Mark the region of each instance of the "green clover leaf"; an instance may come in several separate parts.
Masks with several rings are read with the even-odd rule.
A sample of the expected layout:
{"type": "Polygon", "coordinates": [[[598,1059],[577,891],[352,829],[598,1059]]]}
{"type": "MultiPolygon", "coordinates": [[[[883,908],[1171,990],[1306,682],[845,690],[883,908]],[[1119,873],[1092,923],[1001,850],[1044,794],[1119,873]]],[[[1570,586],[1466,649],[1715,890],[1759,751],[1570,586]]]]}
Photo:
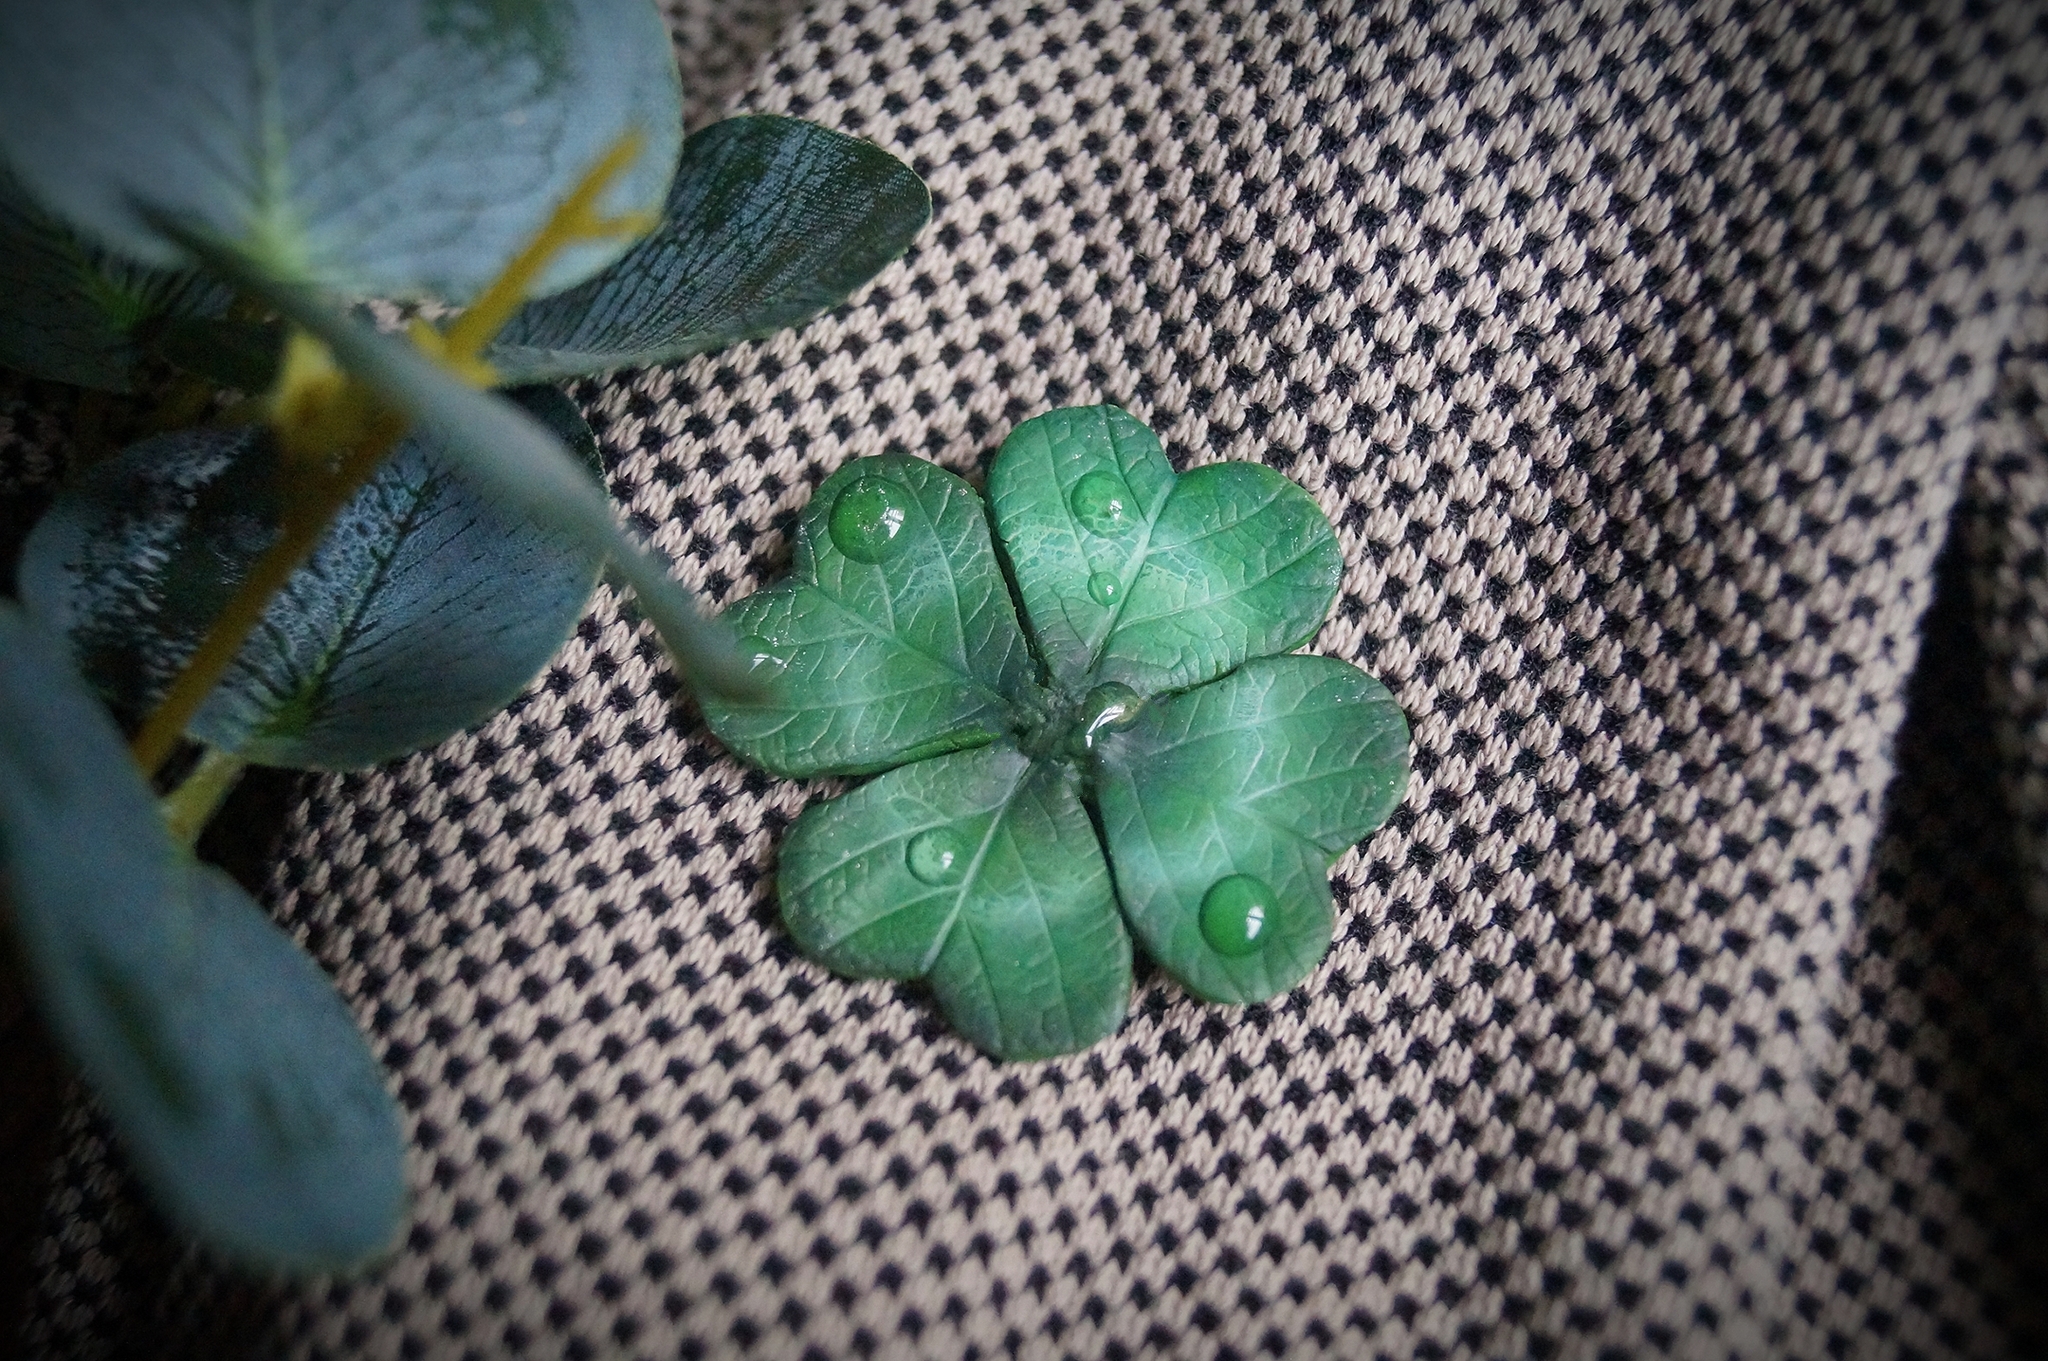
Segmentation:
{"type": "Polygon", "coordinates": [[[1212,464],[1176,477],[1153,432],[1116,407],[1056,410],[1019,426],[1006,441],[989,475],[989,496],[1035,640],[1055,682],[1075,687],[1116,680],[1147,695],[1183,689],[1218,677],[1251,657],[1292,650],[1312,637],[1335,600],[1343,565],[1331,526],[1304,490],[1265,466],[1239,462],[1212,464]]]}
{"type": "Polygon", "coordinates": [[[765,698],[747,704],[705,700],[713,727],[727,744],[768,770],[786,776],[870,773],[939,753],[989,743],[1016,728],[1015,707],[1035,692],[1034,667],[994,553],[981,500],[965,482],[924,460],[889,454],[851,463],[826,481],[800,518],[792,577],[735,605],[726,615],[768,686],[765,698]]]}
{"type": "Polygon", "coordinates": [[[765,686],[759,698],[705,703],[711,729],[738,754],[782,775],[888,773],[800,816],[786,839],[777,880],[784,921],[805,953],[845,975],[926,980],[957,1031],[997,1058],[1036,1058],[1082,1050],[1117,1029],[1131,995],[1131,936],[1192,994],[1215,1002],[1257,1002],[1293,987],[1323,958],[1333,931],[1330,866],[1391,814],[1407,787],[1408,724],[1385,687],[1347,662],[1285,653],[1311,638],[1332,605],[1343,565],[1332,527],[1304,490],[1264,466],[1224,462],[1176,475],[1154,435],[1126,412],[1107,406],[1053,411],[1016,427],[989,470],[989,507],[959,478],[903,454],[856,460],[827,480],[800,520],[792,576],[728,611],[765,686]]]}

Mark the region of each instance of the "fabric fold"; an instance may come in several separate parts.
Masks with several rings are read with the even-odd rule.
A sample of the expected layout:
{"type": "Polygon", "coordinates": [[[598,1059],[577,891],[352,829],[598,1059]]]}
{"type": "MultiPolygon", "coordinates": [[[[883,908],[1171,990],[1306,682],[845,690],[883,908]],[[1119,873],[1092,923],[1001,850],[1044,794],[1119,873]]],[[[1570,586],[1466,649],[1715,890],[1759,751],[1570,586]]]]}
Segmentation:
{"type": "MultiPolygon", "coordinates": [[[[1939,19],[1889,4],[1074,4],[831,0],[789,23],[740,102],[872,139],[914,165],[934,191],[934,224],[871,288],[804,330],[584,389],[618,496],[696,587],[734,600],[782,572],[795,511],[846,460],[902,448],[972,476],[1015,423],[1056,405],[1116,402],[1157,430],[1175,467],[1249,458],[1303,481],[1338,526],[1347,574],[1314,648],[1385,679],[1414,728],[1414,776],[1403,808],[1335,870],[1337,943],[1305,985],[1265,1006],[1210,1008],[1142,969],[1129,1022],[1086,1055],[1005,1068],[947,1033],[916,989],[840,979],[799,958],[773,915],[775,848],[808,792],[739,767],[680,702],[655,642],[607,597],[511,711],[429,754],[308,787],[270,901],[336,975],[389,1067],[413,1126],[415,1218],[403,1251],[369,1275],[260,1296],[270,1352],[293,1356],[2024,1356],[2048,1345],[2048,1252],[2039,1241],[2043,1003],[2025,886],[2044,882],[2043,456],[2037,298],[2048,285],[2048,31],[2017,3],[1939,19]]],[[[51,1356],[105,1355],[152,1318],[149,1240],[80,1124],[43,1251],[32,1337],[51,1356]]],[[[228,1287],[188,1262],[185,1289],[228,1287]]]]}

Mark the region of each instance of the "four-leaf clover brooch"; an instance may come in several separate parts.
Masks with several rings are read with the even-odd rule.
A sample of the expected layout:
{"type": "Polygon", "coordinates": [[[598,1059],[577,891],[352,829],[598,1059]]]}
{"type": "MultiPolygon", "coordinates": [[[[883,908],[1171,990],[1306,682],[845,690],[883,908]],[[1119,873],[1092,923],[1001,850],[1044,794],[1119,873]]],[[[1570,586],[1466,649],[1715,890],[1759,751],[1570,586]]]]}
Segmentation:
{"type": "Polygon", "coordinates": [[[781,776],[886,774],[801,814],[788,833],[776,875],[784,921],[805,954],[844,975],[927,980],[953,1027],[995,1057],[1022,1060],[1078,1051],[1116,1031],[1132,990],[1132,937],[1192,994],[1219,1003],[1264,1001],[1299,982],[1324,955],[1334,930],[1329,870],[1342,852],[1385,820],[1406,790],[1408,724],[1383,684],[1339,659],[1288,653],[1314,635],[1335,599],[1343,563],[1332,528],[1306,491],[1263,465],[1226,461],[1176,475],[1152,432],[1122,409],[1058,409],[1017,426],[989,469],[988,504],[961,478],[906,454],[859,459],[827,479],[800,518],[792,575],[727,612],[766,683],[757,701],[705,704],[711,728],[733,751],[781,776]]]}

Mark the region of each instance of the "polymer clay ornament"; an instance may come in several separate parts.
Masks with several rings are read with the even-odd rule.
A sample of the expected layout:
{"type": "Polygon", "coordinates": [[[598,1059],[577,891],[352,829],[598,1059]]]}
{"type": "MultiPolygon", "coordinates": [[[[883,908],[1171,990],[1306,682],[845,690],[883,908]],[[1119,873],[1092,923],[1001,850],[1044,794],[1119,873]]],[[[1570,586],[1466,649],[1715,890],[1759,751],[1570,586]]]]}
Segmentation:
{"type": "Polygon", "coordinates": [[[1263,1001],[1299,983],[1326,953],[1334,929],[1329,869],[1346,849],[1385,821],[1406,790],[1409,727],[1385,686],[1344,661],[1290,653],[1314,636],[1336,597],[1343,564],[1332,527],[1303,489],[1262,465],[1221,462],[1176,475],[1152,432],[1124,411],[1110,406],[1055,410],[1016,427],[989,472],[988,504],[961,478],[906,454],[859,459],[827,479],[800,519],[792,575],[728,611],[766,685],[763,699],[705,704],[711,728],[734,752],[781,776],[885,774],[799,816],[782,849],[777,879],[784,922],[804,953],[844,975],[926,980],[956,1030],[1000,1059],[1039,1058],[1082,1050],[1118,1029],[1132,992],[1132,938],[1193,995],[1221,1004],[1263,1001]]]}

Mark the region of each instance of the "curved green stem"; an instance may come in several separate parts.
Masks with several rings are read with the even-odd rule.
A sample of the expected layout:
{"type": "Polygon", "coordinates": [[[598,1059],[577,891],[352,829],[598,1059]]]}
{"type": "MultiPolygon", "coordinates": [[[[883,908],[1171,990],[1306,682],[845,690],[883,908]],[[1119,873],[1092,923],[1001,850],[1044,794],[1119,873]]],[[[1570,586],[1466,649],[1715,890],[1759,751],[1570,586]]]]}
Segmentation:
{"type": "Polygon", "coordinates": [[[186,779],[160,801],[160,807],[172,837],[189,848],[194,845],[206,825],[238,782],[248,763],[220,749],[208,748],[186,779]]]}

